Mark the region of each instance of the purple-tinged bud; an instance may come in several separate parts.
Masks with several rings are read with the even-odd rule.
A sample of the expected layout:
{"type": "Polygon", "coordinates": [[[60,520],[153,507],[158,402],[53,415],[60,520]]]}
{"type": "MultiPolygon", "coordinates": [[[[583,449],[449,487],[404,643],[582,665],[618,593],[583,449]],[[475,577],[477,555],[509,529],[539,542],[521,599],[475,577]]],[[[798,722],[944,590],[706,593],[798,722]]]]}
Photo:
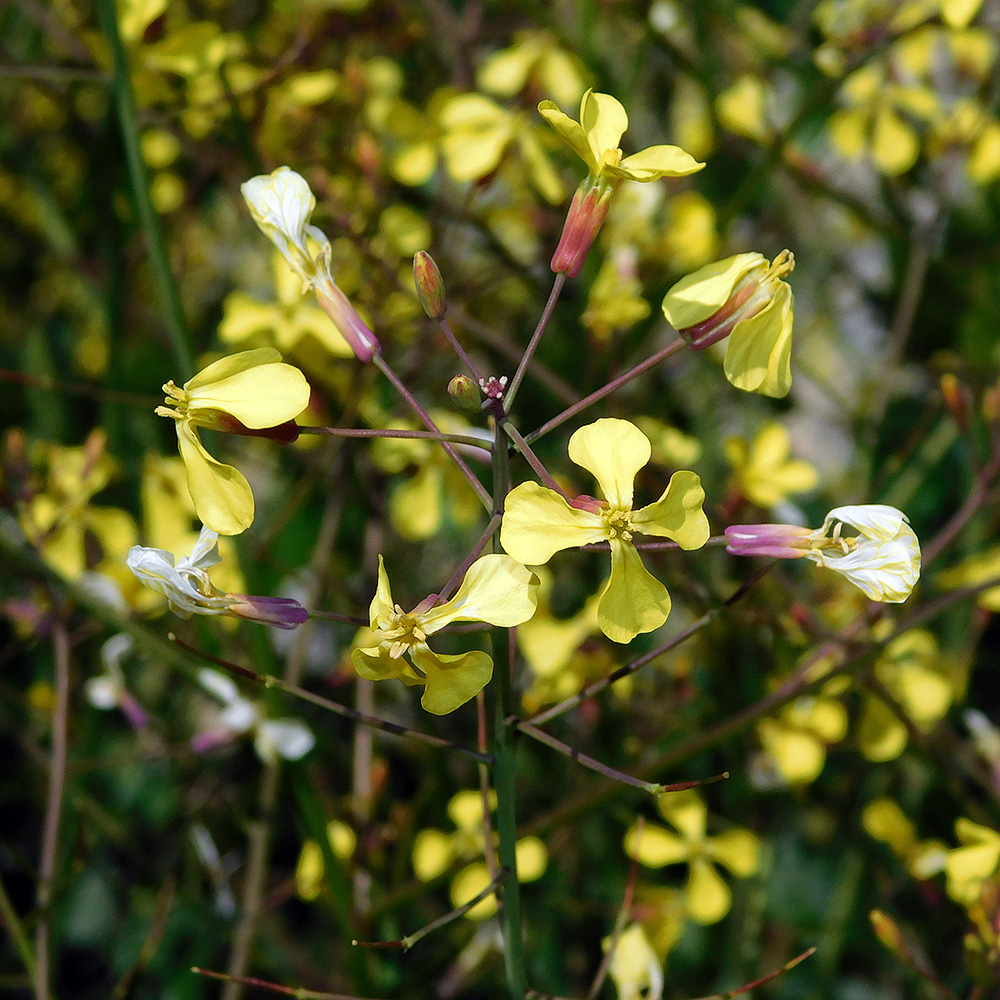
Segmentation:
{"type": "Polygon", "coordinates": [[[589,495],[580,495],[569,501],[569,505],[573,508],[595,514],[601,514],[608,509],[608,502],[596,498],[589,495]]]}
{"type": "Polygon", "coordinates": [[[575,193],[564,225],[560,241],[553,255],[550,266],[554,273],[563,273],[569,278],[574,278],[580,273],[587,254],[598,234],[607,215],[614,186],[606,182],[594,184],[588,188],[585,181],[575,193]]]}
{"type": "Polygon", "coordinates": [[[508,382],[507,376],[495,377],[491,377],[480,379],[480,387],[482,391],[488,399],[499,400],[503,398],[508,382]]]}
{"type": "Polygon", "coordinates": [[[374,334],[360,317],[354,307],[340,289],[332,280],[326,279],[315,284],[315,292],[318,303],[332,321],[357,358],[364,362],[371,360],[372,356],[380,350],[380,345],[374,334]]]}
{"type": "Polygon", "coordinates": [[[448,385],[447,392],[458,409],[470,413],[479,411],[482,403],[482,393],[474,381],[466,375],[460,374],[452,378],[448,385]]]}
{"type": "Polygon", "coordinates": [[[757,556],[792,559],[806,556],[810,547],[810,542],[814,534],[810,529],[798,526],[785,524],[757,524],[728,526],[725,530],[728,552],[735,555],[746,556],[757,556]]]}
{"type": "Polygon", "coordinates": [[[430,319],[439,320],[443,318],[447,310],[447,305],[442,277],[439,269],[429,252],[419,250],[413,257],[413,266],[414,282],[419,300],[424,311],[430,319]]]}
{"type": "Polygon", "coordinates": [[[308,611],[294,599],[287,598],[240,595],[228,595],[234,602],[226,609],[226,613],[262,624],[267,624],[287,630],[293,629],[308,620],[308,611]]]}

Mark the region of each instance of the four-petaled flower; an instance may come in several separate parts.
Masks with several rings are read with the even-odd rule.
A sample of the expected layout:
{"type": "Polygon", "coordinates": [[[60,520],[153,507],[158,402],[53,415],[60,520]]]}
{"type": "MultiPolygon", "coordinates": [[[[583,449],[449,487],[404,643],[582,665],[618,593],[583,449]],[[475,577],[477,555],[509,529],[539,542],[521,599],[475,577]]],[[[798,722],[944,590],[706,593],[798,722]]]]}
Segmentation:
{"type": "Polygon", "coordinates": [[[180,454],[185,464],[188,486],[198,518],[207,527],[222,535],[239,534],[253,523],[254,499],[248,482],[239,471],[212,458],[201,444],[197,428],[202,427],[233,433],[263,436],[286,442],[295,440],[299,434],[293,419],[308,406],[310,390],[306,379],[297,368],[281,362],[281,355],[276,350],[265,348],[235,354],[212,363],[179,388],[170,380],[163,387],[168,405],[156,407],[156,414],[175,419],[180,454]]]}
{"type": "Polygon", "coordinates": [[[145,587],[167,598],[171,610],[181,618],[190,618],[193,614],[208,615],[229,615],[290,630],[308,619],[308,612],[294,599],[231,594],[217,590],[210,581],[207,570],[220,562],[216,533],[203,526],[190,555],[175,561],[174,555],[166,550],[136,545],[131,548],[126,561],[129,568],[145,587]]]}
{"type": "Polygon", "coordinates": [[[920,550],[917,538],[904,514],[891,506],[876,504],[839,506],[828,513],[821,528],[815,530],[788,524],[739,525],[726,527],[727,551],[736,555],[753,555],[785,559],[805,558],[838,572],[863,591],[870,600],[899,604],[907,599],[916,583],[920,570],[920,550]]]}
{"type": "Polygon", "coordinates": [[[612,193],[621,179],[647,182],[666,177],[686,176],[705,167],[678,146],[656,145],[625,157],[618,144],[629,123],[622,105],[612,96],[588,90],[582,97],[579,122],[571,119],[550,99],[539,103],[539,111],[558,134],[587,164],[588,174],[575,193],[564,227],[560,242],[552,258],[551,270],[574,278],[579,272],[587,253],[607,214],[612,193]]]}
{"type": "Polygon", "coordinates": [[[269,174],[255,176],[242,185],[241,190],[254,220],[265,235],[269,237],[302,280],[306,289],[313,287],[319,303],[360,360],[368,362],[379,347],[377,339],[336,284],[330,273],[330,244],[324,233],[309,221],[317,201],[305,179],[286,165],[269,174]],[[314,253],[307,242],[311,238],[320,248],[314,253]]]}
{"type": "Polygon", "coordinates": [[[479,558],[470,567],[454,597],[442,604],[437,604],[438,595],[429,595],[409,613],[393,602],[388,578],[380,555],[377,590],[370,607],[370,621],[376,645],[352,650],[352,660],[359,676],[376,680],[397,678],[409,685],[425,685],[421,705],[432,714],[443,715],[454,711],[481,691],[492,677],[493,661],[486,652],[475,650],[456,655],[438,654],[428,647],[427,638],[455,621],[482,621],[496,626],[513,627],[527,621],[535,611],[538,579],[526,568],[505,555],[491,554],[479,558]]]}
{"type": "Polygon", "coordinates": [[[743,253],[709,264],[682,279],[669,289],[662,302],[663,314],[694,350],[701,350],[729,336],[724,363],[726,377],[737,388],[779,398],[787,395],[791,385],[790,357],[793,320],[793,297],[791,287],[783,280],[794,268],[794,256],[786,249],[770,263],[760,253],[743,253]]]}
{"type": "Polygon", "coordinates": [[[626,833],[624,846],[626,853],[644,865],[655,868],[685,862],[689,867],[686,889],[688,912],[698,924],[708,925],[718,922],[730,910],[731,892],[715,868],[715,864],[722,864],[738,877],[747,877],[759,869],[760,846],[757,836],[747,829],[736,828],[711,837],[707,832],[707,808],[694,789],[659,795],[658,803],[661,814],[673,826],[676,833],[656,824],[646,823],[641,830],[637,824],[626,833]]]}
{"type": "Polygon", "coordinates": [[[514,559],[529,565],[545,564],[559,550],[604,541],[610,542],[612,570],[598,607],[599,627],[614,642],[627,643],[641,633],[653,631],[666,621],[672,603],[665,587],[646,570],[632,540],[634,532],[670,538],[686,550],[702,547],[709,537],[709,525],[702,508],[705,495],[699,477],[691,471],[676,471],[658,501],[633,511],[633,483],[636,473],[650,461],[651,442],[635,425],[622,419],[604,418],[577,430],[569,440],[569,458],[595,476],[606,499],[579,497],[571,503],[554,491],[532,482],[521,483],[507,496],[501,531],[501,544],[514,559]]]}

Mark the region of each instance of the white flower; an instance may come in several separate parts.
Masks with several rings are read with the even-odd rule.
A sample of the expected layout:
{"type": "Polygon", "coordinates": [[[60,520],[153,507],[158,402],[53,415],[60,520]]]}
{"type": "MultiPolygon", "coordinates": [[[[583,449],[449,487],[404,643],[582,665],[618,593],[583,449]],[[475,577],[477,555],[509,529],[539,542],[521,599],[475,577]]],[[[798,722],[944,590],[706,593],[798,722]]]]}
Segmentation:
{"type": "Polygon", "coordinates": [[[143,585],[167,598],[171,610],[180,617],[189,618],[193,614],[214,615],[225,614],[286,629],[294,628],[308,619],[308,612],[295,599],[230,594],[214,589],[206,570],[221,561],[217,544],[218,534],[203,526],[190,555],[175,561],[173,554],[165,550],[135,545],[130,549],[126,564],[143,585]]]}
{"type": "Polygon", "coordinates": [[[839,506],[828,513],[821,528],[812,531],[796,525],[775,524],[735,525],[726,528],[727,550],[735,555],[753,555],[780,558],[805,558],[842,574],[874,601],[896,603],[904,602],[913,590],[920,573],[920,550],[918,540],[905,515],[893,507],[879,504],[839,506]]]}
{"type": "MultiPolygon", "coordinates": [[[[207,668],[199,671],[198,678],[203,687],[218,698],[224,707],[219,716],[219,724],[227,733],[238,734],[253,732],[255,752],[262,761],[271,762],[280,757],[286,760],[300,760],[314,747],[315,738],[311,731],[303,722],[292,718],[268,719],[257,704],[241,696],[234,682],[226,676],[207,668]]],[[[196,744],[205,749],[217,740],[202,737],[196,744]]]]}
{"type": "Polygon", "coordinates": [[[821,529],[814,534],[827,543],[808,552],[806,557],[821,565],[839,572],[864,592],[870,600],[899,604],[909,597],[919,577],[921,556],[918,540],[905,515],[891,506],[879,504],[840,506],[828,512],[821,529]],[[842,535],[843,526],[858,532],[853,538],[842,535]]]}
{"type": "Polygon", "coordinates": [[[329,252],[329,242],[323,232],[309,222],[317,201],[306,180],[299,174],[286,166],[282,166],[269,175],[257,175],[243,184],[241,190],[254,220],[263,232],[271,239],[290,265],[308,286],[316,283],[319,258],[329,252]],[[311,236],[320,246],[320,254],[314,259],[307,246],[307,236],[311,236]]]}
{"type": "Polygon", "coordinates": [[[241,185],[241,189],[252,216],[260,229],[270,238],[289,264],[304,282],[305,289],[314,288],[317,300],[360,361],[368,361],[379,348],[377,339],[333,280],[329,266],[331,247],[326,235],[309,221],[317,202],[306,180],[288,166],[282,166],[268,175],[257,175],[241,185]],[[312,238],[320,247],[315,254],[310,251],[306,238],[312,238]]]}

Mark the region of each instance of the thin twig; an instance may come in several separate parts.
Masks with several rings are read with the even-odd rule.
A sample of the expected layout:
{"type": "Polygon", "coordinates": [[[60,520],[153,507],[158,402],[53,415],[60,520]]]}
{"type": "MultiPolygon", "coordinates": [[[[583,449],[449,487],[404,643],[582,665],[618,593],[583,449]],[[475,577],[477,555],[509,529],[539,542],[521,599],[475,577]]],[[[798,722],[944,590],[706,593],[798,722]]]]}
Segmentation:
{"type": "Polygon", "coordinates": [[[524,377],[527,366],[532,357],[549,322],[565,282],[565,274],[559,273],[555,278],[548,300],[534,332],[523,354],[510,384],[505,393],[505,408],[510,411],[517,392],[524,377]]]}
{"type": "Polygon", "coordinates": [[[47,803],[43,822],[37,893],[38,922],[36,929],[36,1000],[49,1000],[51,984],[51,915],[50,910],[53,898],[53,888],[65,787],[68,739],[69,681],[69,643],[65,625],[60,621],[55,621],[52,634],[55,669],[55,697],[52,722],[52,746],[47,803]]]}
{"type": "Polygon", "coordinates": [[[663,349],[609,382],[605,385],[572,405],[526,436],[526,442],[532,443],[594,403],[604,398],[686,346],[684,339],[677,338],[663,349]]]}
{"type": "Polygon", "coordinates": [[[348,438],[372,438],[419,439],[452,443],[478,449],[484,452],[484,457],[488,458],[490,449],[490,441],[466,435],[453,434],[436,431],[423,431],[408,429],[387,429],[345,428],[310,426],[298,426],[299,434],[323,435],[348,438]]]}

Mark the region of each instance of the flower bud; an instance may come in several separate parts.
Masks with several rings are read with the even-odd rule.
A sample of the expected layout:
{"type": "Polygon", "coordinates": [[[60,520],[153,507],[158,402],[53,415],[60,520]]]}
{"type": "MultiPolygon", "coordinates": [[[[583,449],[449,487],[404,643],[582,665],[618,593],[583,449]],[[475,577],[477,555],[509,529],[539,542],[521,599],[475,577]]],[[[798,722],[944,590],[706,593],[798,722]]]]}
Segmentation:
{"type": "Polygon", "coordinates": [[[315,285],[315,292],[318,303],[332,321],[343,338],[350,346],[359,360],[366,362],[370,360],[374,353],[379,352],[379,343],[373,332],[368,328],[344,293],[332,280],[318,281],[315,285]]]}
{"type": "Polygon", "coordinates": [[[430,254],[425,251],[419,251],[414,256],[413,265],[414,282],[419,300],[423,309],[429,318],[436,320],[442,319],[447,309],[444,286],[440,271],[430,254]]]}
{"type": "Polygon", "coordinates": [[[954,374],[947,373],[941,376],[940,385],[944,401],[954,420],[961,430],[967,431],[969,426],[969,418],[967,398],[963,388],[954,374]]]}
{"type": "Polygon", "coordinates": [[[465,375],[459,374],[452,378],[447,389],[449,395],[459,410],[470,413],[480,411],[482,396],[480,389],[472,379],[465,375]]]}
{"type": "Polygon", "coordinates": [[[550,266],[554,273],[563,273],[569,278],[575,278],[580,272],[589,249],[597,236],[608,212],[614,185],[606,183],[599,183],[588,188],[585,181],[576,191],[567,216],[559,243],[552,258],[550,266]]]}

